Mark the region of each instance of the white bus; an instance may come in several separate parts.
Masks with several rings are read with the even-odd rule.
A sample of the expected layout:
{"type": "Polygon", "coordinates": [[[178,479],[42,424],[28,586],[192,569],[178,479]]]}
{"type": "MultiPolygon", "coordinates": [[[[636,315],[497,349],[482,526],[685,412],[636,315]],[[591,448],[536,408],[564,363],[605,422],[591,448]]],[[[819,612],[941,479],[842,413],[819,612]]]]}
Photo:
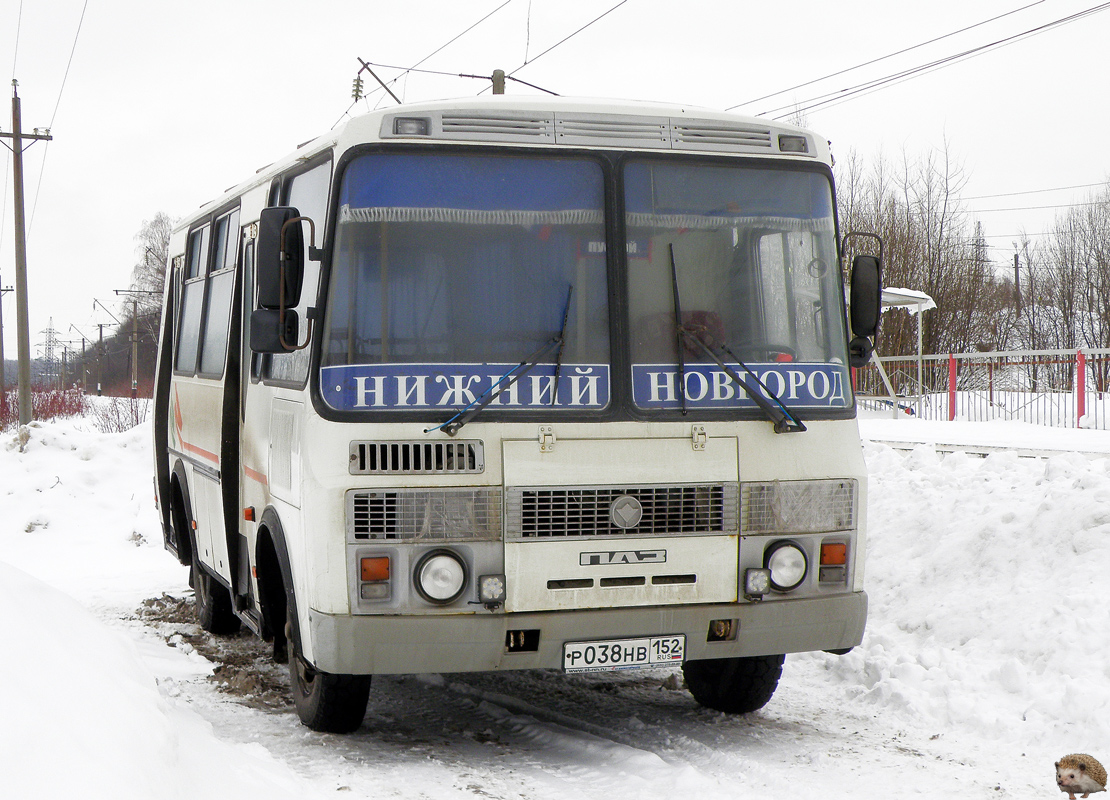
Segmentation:
{"type": "Polygon", "coordinates": [[[248,626],[288,662],[298,715],[313,730],[350,731],[361,725],[373,675],[544,668],[576,672],[680,665],[693,698],[707,707],[740,714],[764,706],[777,686],[786,652],[845,651],[860,643],[864,627],[865,477],[849,369],[867,362],[878,320],[880,259],[855,257],[849,318],[828,145],[810,130],[712,111],[657,105],[501,96],[395,107],[362,115],[254,175],[181,223],[172,238],[155,394],[156,483],[166,547],[190,570],[201,625],[216,634],[248,626]]]}

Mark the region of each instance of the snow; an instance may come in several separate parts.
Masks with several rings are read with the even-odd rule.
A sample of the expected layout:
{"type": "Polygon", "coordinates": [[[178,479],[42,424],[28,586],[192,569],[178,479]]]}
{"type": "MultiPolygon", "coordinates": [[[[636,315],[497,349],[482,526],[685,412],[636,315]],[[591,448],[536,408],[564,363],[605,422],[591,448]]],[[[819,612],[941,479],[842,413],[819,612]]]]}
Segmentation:
{"type": "Polygon", "coordinates": [[[0,795],[15,798],[323,797],[458,798],[635,798],[691,792],[702,799],[815,793],[836,799],[902,796],[1046,797],[1055,795],[1053,762],[1065,753],[1087,752],[1106,763],[1110,751],[1110,432],[1037,427],[1018,423],[941,423],[910,419],[861,419],[869,473],[868,627],[863,644],[847,655],[806,654],[789,657],[778,694],[761,713],[734,718],[697,708],[671,669],[627,675],[568,676],[553,672],[376,678],[365,725],[348,738],[316,734],[300,726],[291,708],[263,708],[222,691],[210,678],[216,666],[193,647],[196,626],[142,621],[136,612],[146,598],[189,596],[186,571],[163,549],[153,502],[149,422],[125,433],[102,434],[85,418],[34,425],[23,453],[14,432],[0,434],[0,681],[5,688],[0,719],[0,795]]]}

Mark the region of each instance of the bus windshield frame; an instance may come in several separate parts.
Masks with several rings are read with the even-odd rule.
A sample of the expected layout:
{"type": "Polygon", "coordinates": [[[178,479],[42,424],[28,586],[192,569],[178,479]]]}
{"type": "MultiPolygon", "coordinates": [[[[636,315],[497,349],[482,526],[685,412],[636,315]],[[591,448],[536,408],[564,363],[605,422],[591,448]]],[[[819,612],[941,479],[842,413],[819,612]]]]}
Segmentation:
{"type": "Polygon", "coordinates": [[[855,405],[849,389],[846,320],[831,177],[819,170],[804,170],[772,163],[636,156],[622,163],[622,179],[627,260],[626,297],[633,403],[639,411],[755,409],[754,392],[770,395],[811,416],[850,409],[855,405]],[[729,369],[722,369],[710,351],[726,355],[729,369]],[[751,392],[735,385],[735,372],[741,373],[751,392]],[[681,297],[681,329],[675,318],[681,297]]]}
{"type": "Polygon", "coordinates": [[[807,419],[843,419],[856,414],[847,366],[847,341],[831,173],[825,165],[729,157],[456,146],[376,146],[354,149],[339,161],[336,183],[315,380],[317,409],[324,418],[353,421],[423,421],[432,429],[495,395],[477,418],[484,421],[603,421],[676,418],[739,420],[765,418],[750,397],[696,347],[685,351],[686,373],[681,378],[670,272],[672,246],[683,299],[683,323],[711,345],[729,345],[786,404],[803,410],[807,419]],[[780,291],[760,285],[762,338],[755,342],[726,301],[737,294],[735,282],[711,304],[704,297],[705,246],[691,245],[710,234],[781,267],[780,291]],[[644,171],[679,175],[690,170],[746,176],[716,208],[703,207],[722,187],[701,187],[702,198],[663,197],[658,176],[645,197],[644,171]],[[766,323],[786,299],[808,293],[811,336],[800,344],[766,323]],[[506,380],[545,344],[566,331],[558,347],[548,348],[518,381],[506,380]],[[645,283],[644,265],[668,271],[645,283]],[[789,282],[797,274],[810,275],[802,284],[789,282]],[[685,399],[675,384],[684,379],[685,399]]]}

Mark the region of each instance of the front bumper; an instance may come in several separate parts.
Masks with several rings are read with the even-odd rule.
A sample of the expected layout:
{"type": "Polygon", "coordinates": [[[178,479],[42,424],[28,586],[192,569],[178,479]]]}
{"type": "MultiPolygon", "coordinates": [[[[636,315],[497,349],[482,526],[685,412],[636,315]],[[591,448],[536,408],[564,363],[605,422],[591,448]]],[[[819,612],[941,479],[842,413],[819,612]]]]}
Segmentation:
{"type": "Polygon", "coordinates": [[[601,640],[685,633],[687,660],[766,655],[852,648],[861,642],[868,608],[865,592],[740,604],[716,604],[503,614],[484,612],[425,616],[331,615],[309,610],[309,633],[314,664],[321,671],[337,674],[387,674],[457,672],[562,667],[562,644],[567,641],[601,640]],[[539,630],[539,639],[536,651],[507,652],[506,637],[509,630],[539,630]],[[710,620],[735,619],[740,625],[734,641],[707,641],[710,620]]]}

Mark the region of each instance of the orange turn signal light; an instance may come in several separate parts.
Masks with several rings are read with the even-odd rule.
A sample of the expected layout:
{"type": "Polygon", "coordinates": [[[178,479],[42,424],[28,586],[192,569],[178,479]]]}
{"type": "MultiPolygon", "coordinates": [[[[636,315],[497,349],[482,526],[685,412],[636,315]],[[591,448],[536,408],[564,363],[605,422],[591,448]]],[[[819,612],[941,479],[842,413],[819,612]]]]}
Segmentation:
{"type": "Polygon", "coordinates": [[[361,581],[385,581],[390,579],[390,562],[389,557],[368,557],[362,558],[360,562],[361,570],[361,581]]]}
{"type": "Polygon", "coordinates": [[[846,553],[847,547],[846,543],[823,543],[821,546],[820,565],[845,565],[846,561],[846,553]]]}

